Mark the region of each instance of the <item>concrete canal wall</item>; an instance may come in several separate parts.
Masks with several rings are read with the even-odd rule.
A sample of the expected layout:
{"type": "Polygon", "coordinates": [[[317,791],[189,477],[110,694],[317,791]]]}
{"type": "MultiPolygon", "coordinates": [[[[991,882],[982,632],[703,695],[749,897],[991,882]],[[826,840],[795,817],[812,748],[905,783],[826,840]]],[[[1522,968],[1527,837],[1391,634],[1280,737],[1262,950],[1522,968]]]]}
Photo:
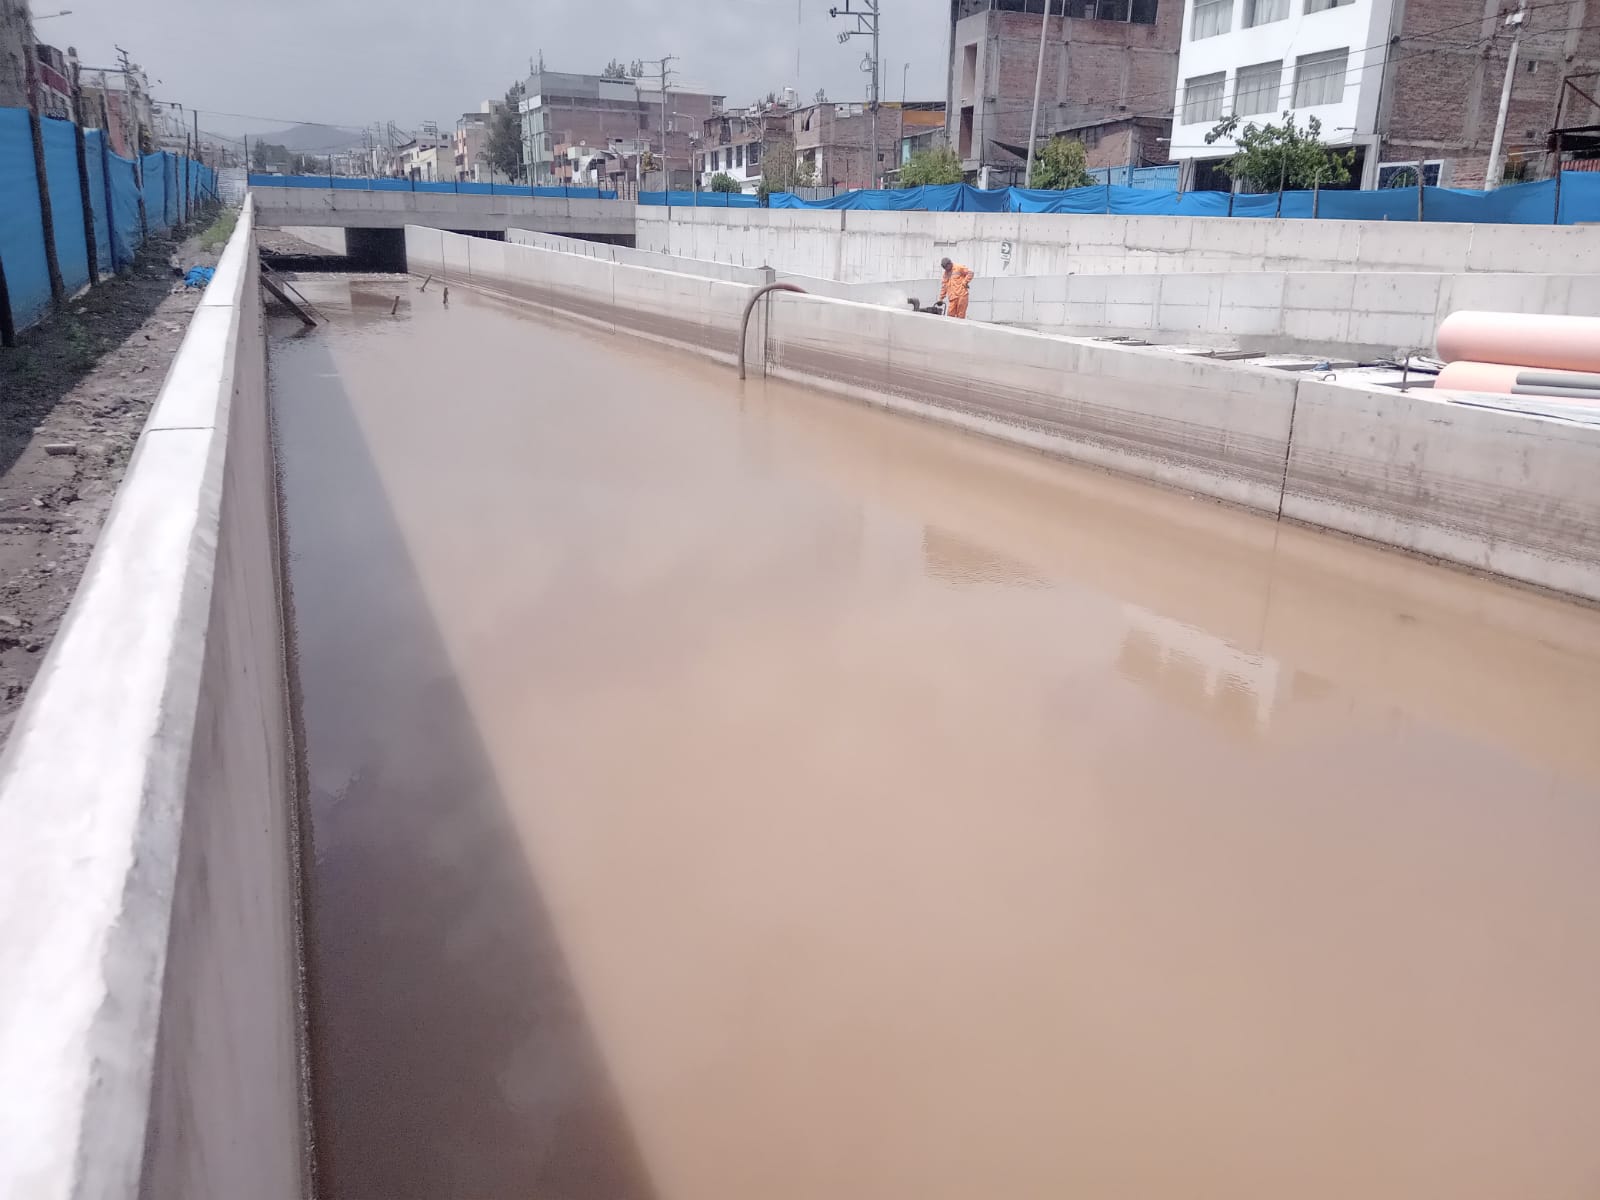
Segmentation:
{"type": "Polygon", "coordinates": [[[762,266],[850,283],[916,278],[936,272],[940,257],[949,256],[972,268],[981,277],[1135,273],[1305,271],[1564,274],[1600,272],[1600,228],[1145,216],[670,208],[638,208],[635,220],[638,249],[747,266],[762,266]]]}
{"type": "Polygon", "coordinates": [[[247,205],[148,420],[79,590],[0,759],[0,1074],[0,1195],[55,1200],[84,1197],[280,1200],[304,1194],[307,1175],[296,929],[294,785],[279,595],[275,476],[267,413],[265,347],[251,208],[247,205]]]}
{"type": "MultiPolygon", "coordinates": [[[[889,307],[827,297],[774,294],[757,307],[766,329],[753,320],[748,355],[770,373],[1086,463],[1600,601],[1600,544],[1590,531],[1600,527],[1600,429],[1561,420],[1489,411],[1401,393],[1383,394],[1266,368],[1052,336],[992,324],[951,322],[889,307]]],[[[738,315],[754,288],[523,246],[508,246],[415,228],[406,234],[414,273],[438,270],[618,332],[641,334],[729,361],[737,338],[738,315]]]]}

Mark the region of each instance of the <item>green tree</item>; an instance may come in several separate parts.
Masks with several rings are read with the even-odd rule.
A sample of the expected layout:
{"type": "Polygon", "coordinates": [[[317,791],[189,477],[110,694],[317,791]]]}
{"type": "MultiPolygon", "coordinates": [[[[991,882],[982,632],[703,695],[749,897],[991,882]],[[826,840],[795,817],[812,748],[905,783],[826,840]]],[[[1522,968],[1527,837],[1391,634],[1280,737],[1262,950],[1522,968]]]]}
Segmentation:
{"type": "Polygon", "coordinates": [[[714,192],[727,193],[738,193],[742,191],[741,184],[726,172],[718,172],[710,179],[710,190],[714,192]]]}
{"type": "Polygon", "coordinates": [[[1292,112],[1285,111],[1281,124],[1258,125],[1252,121],[1240,128],[1238,116],[1227,117],[1204,136],[1208,145],[1224,137],[1233,137],[1237,151],[1221,164],[1221,169],[1233,179],[1258,192],[1301,189],[1349,182],[1353,151],[1332,151],[1320,141],[1321,123],[1315,116],[1310,117],[1304,130],[1296,126],[1292,112]]]}
{"type": "Polygon", "coordinates": [[[947,146],[928,150],[915,151],[900,172],[899,181],[902,187],[913,187],[961,183],[965,176],[959,157],[947,146]]]}
{"type": "Polygon", "coordinates": [[[1082,142],[1058,136],[1053,138],[1037,152],[1032,177],[1032,188],[1050,190],[1065,190],[1093,185],[1094,181],[1086,166],[1086,151],[1082,142]]]}
{"type": "Polygon", "coordinates": [[[796,163],[796,153],[793,137],[768,133],[762,151],[762,175],[757,194],[765,201],[766,197],[775,192],[790,192],[799,187],[810,187],[816,184],[815,162],[796,163]]]}
{"type": "Polygon", "coordinates": [[[523,146],[517,109],[520,101],[520,88],[513,88],[507,95],[503,104],[496,107],[491,119],[486,147],[486,153],[491,169],[508,180],[521,178],[523,146]]]}
{"type": "Polygon", "coordinates": [[[601,78],[608,79],[626,79],[631,78],[628,65],[613,58],[601,72],[601,78]]]}

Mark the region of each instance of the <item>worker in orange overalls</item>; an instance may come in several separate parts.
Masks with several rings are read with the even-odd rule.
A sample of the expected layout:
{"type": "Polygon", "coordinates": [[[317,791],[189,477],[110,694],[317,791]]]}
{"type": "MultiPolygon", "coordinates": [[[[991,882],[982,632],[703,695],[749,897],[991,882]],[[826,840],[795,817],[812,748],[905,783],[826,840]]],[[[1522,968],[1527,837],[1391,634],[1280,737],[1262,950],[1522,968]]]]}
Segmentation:
{"type": "Polygon", "coordinates": [[[964,265],[954,264],[947,256],[940,261],[944,272],[940,295],[940,299],[946,302],[946,315],[958,319],[965,319],[967,313],[970,283],[974,273],[964,265]]]}

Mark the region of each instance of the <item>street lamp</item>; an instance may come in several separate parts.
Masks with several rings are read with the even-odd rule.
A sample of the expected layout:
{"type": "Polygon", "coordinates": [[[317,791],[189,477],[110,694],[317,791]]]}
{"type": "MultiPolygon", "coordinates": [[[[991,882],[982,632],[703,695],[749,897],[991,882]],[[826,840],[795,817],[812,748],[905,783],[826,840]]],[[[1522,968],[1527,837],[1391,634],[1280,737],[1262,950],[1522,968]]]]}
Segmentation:
{"type": "Polygon", "coordinates": [[[61,10],[54,13],[34,16],[30,19],[34,22],[37,22],[67,15],[72,15],[73,10],[61,10]]]}

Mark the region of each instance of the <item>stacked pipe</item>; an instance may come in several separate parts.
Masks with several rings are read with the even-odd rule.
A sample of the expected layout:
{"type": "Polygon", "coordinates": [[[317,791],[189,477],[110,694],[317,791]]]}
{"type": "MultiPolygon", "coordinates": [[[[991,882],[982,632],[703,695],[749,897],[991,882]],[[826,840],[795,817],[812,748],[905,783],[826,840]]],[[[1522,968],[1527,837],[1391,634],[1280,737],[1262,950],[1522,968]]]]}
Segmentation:
{"type": "Polygon", "coordinates": [[[1440,326],[1437,340],[1439,357],[1447,363],[1435,385],[1435,389],[1531,396],[1589,404],[1600,402],[1600,318],[1550,314],[1497,313],[1464,311],[1451,314],[1440,326]]]}

